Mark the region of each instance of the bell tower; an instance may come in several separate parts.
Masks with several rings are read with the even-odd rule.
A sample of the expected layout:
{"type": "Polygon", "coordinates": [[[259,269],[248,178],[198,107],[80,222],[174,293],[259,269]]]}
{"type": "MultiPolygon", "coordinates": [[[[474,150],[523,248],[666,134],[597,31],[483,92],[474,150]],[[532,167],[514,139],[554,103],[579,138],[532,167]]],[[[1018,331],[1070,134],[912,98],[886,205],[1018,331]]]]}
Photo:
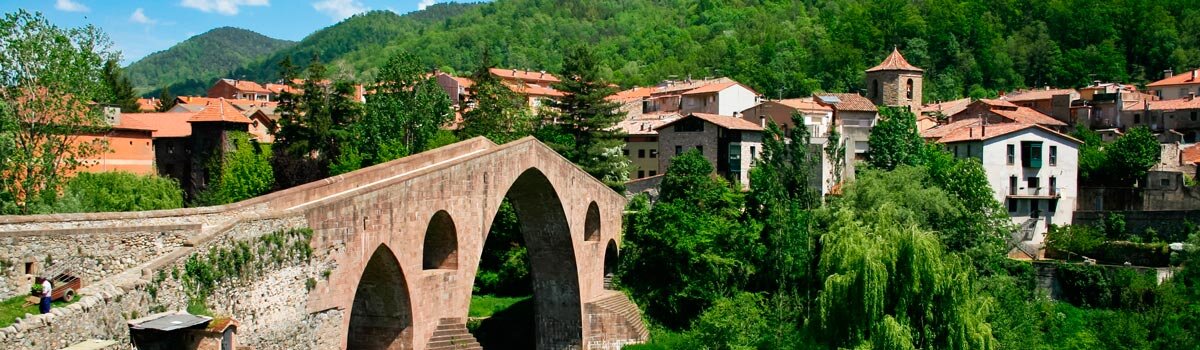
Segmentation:
{"type": "Polygon", "coordinates": [[[895,47],[890,55],[885,58],[879,65],[866,70],[866,86],[867,96],[875,105],[898,106],[909,107],[912,112],[919,114],[923,104],[922,94],[923,82],[923,70],[910,64],[895,47]]]}

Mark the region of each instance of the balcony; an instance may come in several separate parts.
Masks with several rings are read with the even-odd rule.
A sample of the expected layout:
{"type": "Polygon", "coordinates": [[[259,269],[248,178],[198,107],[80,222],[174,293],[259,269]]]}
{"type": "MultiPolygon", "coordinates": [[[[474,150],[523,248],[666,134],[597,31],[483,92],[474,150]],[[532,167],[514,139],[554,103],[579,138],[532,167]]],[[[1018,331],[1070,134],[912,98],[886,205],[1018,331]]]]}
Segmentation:
{"type": "Polygon", "coordinates": [[[1061,188],[1055,187],[1038,187],[1034,188],[1018,187],[1009,187],[1007,193],[1007,198],[1014,199],[1056,199],[1061,197],[1061,188]]]}

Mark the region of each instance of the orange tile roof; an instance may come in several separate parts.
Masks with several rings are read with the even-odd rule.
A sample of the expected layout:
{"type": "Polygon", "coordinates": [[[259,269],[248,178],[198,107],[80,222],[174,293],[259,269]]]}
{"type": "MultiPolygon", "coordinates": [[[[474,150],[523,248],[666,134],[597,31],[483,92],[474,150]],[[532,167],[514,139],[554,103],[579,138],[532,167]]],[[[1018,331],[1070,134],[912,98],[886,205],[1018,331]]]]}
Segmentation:
{"type": "Polygon", "coordinates": [[[1154,87],[1178,85],[1200,84],[1200,69],[1195,69],[1148,84],[1147,87],[1154,87]]]}
{"type": "Polygon", "coordinates": [[[1200,144],[1195,144],[1191,146],[1182,150],[1181,161],[1185,164],[1195,164],[1200,163],[1200,144]]]}
{"type": "Polygon", "coordinates": [[[1177,99],[1156,101],[1150,101],[1146,102],[1150,110],[1169,110],[1192,109],[1200,109],[1200,98],[1181,98],[1177,99]]]}
{"type": "Polygon", "coordinates": [[[959,129],[976,125],[979,123],[979,119],[970,118],[960,120],[946,124],[940,125],[924,130],[920,132],[922,138],[929,139],[940,139],[959,129]]]}
{"type": "Polygon", "coordinates": [[[894,70],[923,72],[923,70],[910,64],[900,53],[897,48],[894,48],[891,54],[884,59],[880,64],[865,71],[867,72],[882,71],[894,70]]]}
{"type": "Polygon", "coordinates": [[[552,74],[543,72],[537,72],[518,70],[495,68],[489,68],[489,72],[494,75],[503,79],[515,79],[527,81],[549,82],[553,83],[561,80],[552,74]]]}
{"type": "Polygon", "coordinates": [[[738,83],[730,81],[732,82],[728,82],[713,84],[709,84],[684,92],[683,95],[694,94],[711,93],[718,92],[738,84],[738,83]]]}
{"type": "Polygon", "coordinates": [[[661,126],[681,118],[678,113],[667,113],[650,116],[644,116],[639,118],[626,120],[619,122],[615,127],[628,135],[657,135],[656,129],[661,126]]]}
{"type": "Polygon", "coordinates": [[[868,99],[860,95],[853,93],[831,93],[827,94],[821,94],[818,96],[830,96],[837,97],[841,102],[832,105],[833,109],[840,111],[878,112],[878,108],[868,99]]]}
{"type": "Polygon", "coordinates": [[[699,118],[722,128],[733,130],[756,131],[763,131],[762,127],[756,124],[743,119],[730,116],[726,116],[704,113],[692,113],[687,116],[669,122],[655,128],[655,130],[659,130],[678,121],[693,117],[699,118]]]}
{"type": "Polygon", "coordinates": [[[982,103],[986,104],[992,107],[1006,107],[1011,109],[1015,109],[1020,107],[1008,101],[997,99],[979,99],[978,101],[982,103]]]}
{"type": "Polygon", "coordinates": [[[267,83],[263,87],[273,93],[279,94],[284,92],[297,93],[298,89],[292,87],[286,84],[267,83]]]}
{"type": "Polygon", "coordinates": [[[221,80],[231,85],[236,89],[240,91],[252,92],[261,93],[270,93],[271,91],[265,88],[261,85],[255,82],[251,81],[242,80],[226,79],[221,80]]]}
{"type": "Polygon", "coordinates": [[[655,89],[652,87],[635,87],[631,89],[620,91],[606,98],[609,100],[618,101],[626,101],[645,98],[650,96],[655,89]]]}
{"type": "Polygon", "coordinates": [[[117,125],[113,126],[114,129],[135,130],[140,130],[153,131],[156,129],[151,126],[141,122],[136,119],[128,119],[123,117],[128,114],[122,114],[122,117],[117,125]]]}
{"type": "Polygon", "coordinates": [[[1032,128],[1041,129],[1045,131],[1077,143],[1082,143],[1082,142],[1067,135],[1059,133],[1043,126],[1035,124],[1015,123],[1001,123],[997,124],[991,124],[983,126],[979,125],[967,126],[959,128],[949,133],[936,141],[940,143],[949,143],[969,141],[978,141],[985,140],[1032,128]]]}
{"type": "Polygon", "coordinates": [[[817,111],[831,111],[833,108],[818,103],[811,98],[797,98],[793,99],[774,100],[768,102],[775,102],[795,109],[817,111]]]}
{"type": "Polygon", "coordinates": [[[191,122],[226,122],[250,124],[252,122],[235,107],[227,101],[222,100],[218,101],[212,101],[208,102],[203,110],[194,114],[188,121],[191,122]]]}
{"type": "Polygon", "coordinates": [[[152,137],[157,138],[188,137],[191,133],[191,126],[187,121],[196,113],[138,113],[134,114],[121,114],[122,121],[129,120],[133,120],[147,126],[153,130],[152,137]]]}
{"type": "Polygon", "coordinates": [[[137,102],[139,106],[139,110],[143,112],[153,112],[157,110],[158,98],[138,98],[137,102]]]}
{"type": "Polygon", "coordinates": [[[519,94],[537,96],[544,96],[561,97],[566,95],[564,93],[555,89],[535,84],[521,84],[505,83],[511,90],[519,94]]]}
{"type": "Polygon", "coordinates": [[[946,116],[950,116],[961,112],[966,109],[971,102],[970,98],[964,98],[956,100],[949,101],[933,104],[925,105],[922,109],[922,113],[928,113],[939,112],[946,116]]]}
{"type": "Polygon", "coordinates": [[[991,112],[1004,117],[1020,123],[1059,126],[1066,126],[1066,123],[1027,107],[1020,107],[1015,110],[1001,109],[993,109],[991,112]]]}
{"type": "Polygon", "coordinates": [[[1073,89],[1047,89],[1036,89],[1011,92],[999,98],[1002,100],[1009,101],[1028,101],[1047,100],[1052,99],[1055,95],[1074,94],[1078,92],[1073,89]]]}

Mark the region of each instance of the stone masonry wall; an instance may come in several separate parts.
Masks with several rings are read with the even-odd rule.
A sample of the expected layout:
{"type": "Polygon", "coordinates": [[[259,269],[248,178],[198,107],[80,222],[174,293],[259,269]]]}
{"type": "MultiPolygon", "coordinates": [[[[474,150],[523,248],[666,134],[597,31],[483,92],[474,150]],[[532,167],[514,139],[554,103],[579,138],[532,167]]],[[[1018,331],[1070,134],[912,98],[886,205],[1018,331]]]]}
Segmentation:
{"type": "Polygon", "coordinates": [[[35,275],[41,275],[49,268],[64,268],[68,273],[82,278],[85,285],[93,281],[98,281],[146,262],[156,257],[173,251],[184,245],[188,236],[199,231],[200,225],[164,225],[166,226],[121,227],[102,230],[82,229],[45,229],[30,231],[0,232],[0,298],[5,299],[26,293],[35,275]]]}
{"type": "MultiPolygon", "coordinates": [[[[186,262],[191,255],[207,258],[216,249],[230,249],[241,242],[250,244],[256,252],[270,254],[270,250],[263,250],[259,237],[272,232],[307,226],[304,216],[252,220],[237,224],[217,237],[193,248],[185,248],[186,254],[170,254],[150,263],[150,267],[140,272],[135,269],[109,279],[103,283],[86,287],[81,292],[80,301],[46,315],[29,315],[12,326],[0,330],[0,349],[58,349],[88,339],[111,339],[123,344],[129,344],[127,321],[158,312],[187,309],[188,296],[182,282],[186,262]]],[[[231,316],[242,322],[238,331],[239,343],[259,349],[319,349],[338,348],[337,340],[343,315],[340,310],[334,309],[311,313],[306,312],[309,287],[334,267],[328,251],[315,251],[309,260],[269,264],[241,278],[229,279],[218,283],[206,303],[213,315],[231,316]]]]}

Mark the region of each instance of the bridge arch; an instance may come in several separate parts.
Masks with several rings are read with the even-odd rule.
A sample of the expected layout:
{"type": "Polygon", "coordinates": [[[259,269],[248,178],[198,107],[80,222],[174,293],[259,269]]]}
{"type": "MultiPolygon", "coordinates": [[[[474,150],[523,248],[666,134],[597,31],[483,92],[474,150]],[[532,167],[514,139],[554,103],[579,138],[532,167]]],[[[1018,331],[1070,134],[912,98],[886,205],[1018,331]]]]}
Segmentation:
{"type": "Polygon", "coordinates": [[[446,210],[440,210],[432,216],[426,229],[423,243],[422,266],[424,270],[437,269],[458,269],[458,250],[459,244],[456,225],[446,210]]]}
{"type": "MultiPolygon", "coordinates": [[[[534,304],[534,332],[537,349],[562,349],[581,345],[583,341],[582,306],[579,275],[574,244],[566,212],[555,187],[542,171],[536,168],[530,168],[523,171],[509,187],[505,193],[517,213],[520,231],[525,240],[530,266],[534,304]]],[[[490,214],[494,217],[497,211],[493,210],[490,214]]]]}
{"type": "Polygon", "coordinates": [[[412,305],[404,274],[396,257],[387,245],[381,244],[375,249],[363,270],[354,295],[349,322],[346,349],[379,350],[413,349],[413,320],[412,305]]]}
{"type": "Polygon", "coordinates": [[[595,201],[591,201],[587,209],[585,220],[585,234],[584,236],[586,241],[599,241],[601,234],[601,223],[599,207],[595,201]]]}

